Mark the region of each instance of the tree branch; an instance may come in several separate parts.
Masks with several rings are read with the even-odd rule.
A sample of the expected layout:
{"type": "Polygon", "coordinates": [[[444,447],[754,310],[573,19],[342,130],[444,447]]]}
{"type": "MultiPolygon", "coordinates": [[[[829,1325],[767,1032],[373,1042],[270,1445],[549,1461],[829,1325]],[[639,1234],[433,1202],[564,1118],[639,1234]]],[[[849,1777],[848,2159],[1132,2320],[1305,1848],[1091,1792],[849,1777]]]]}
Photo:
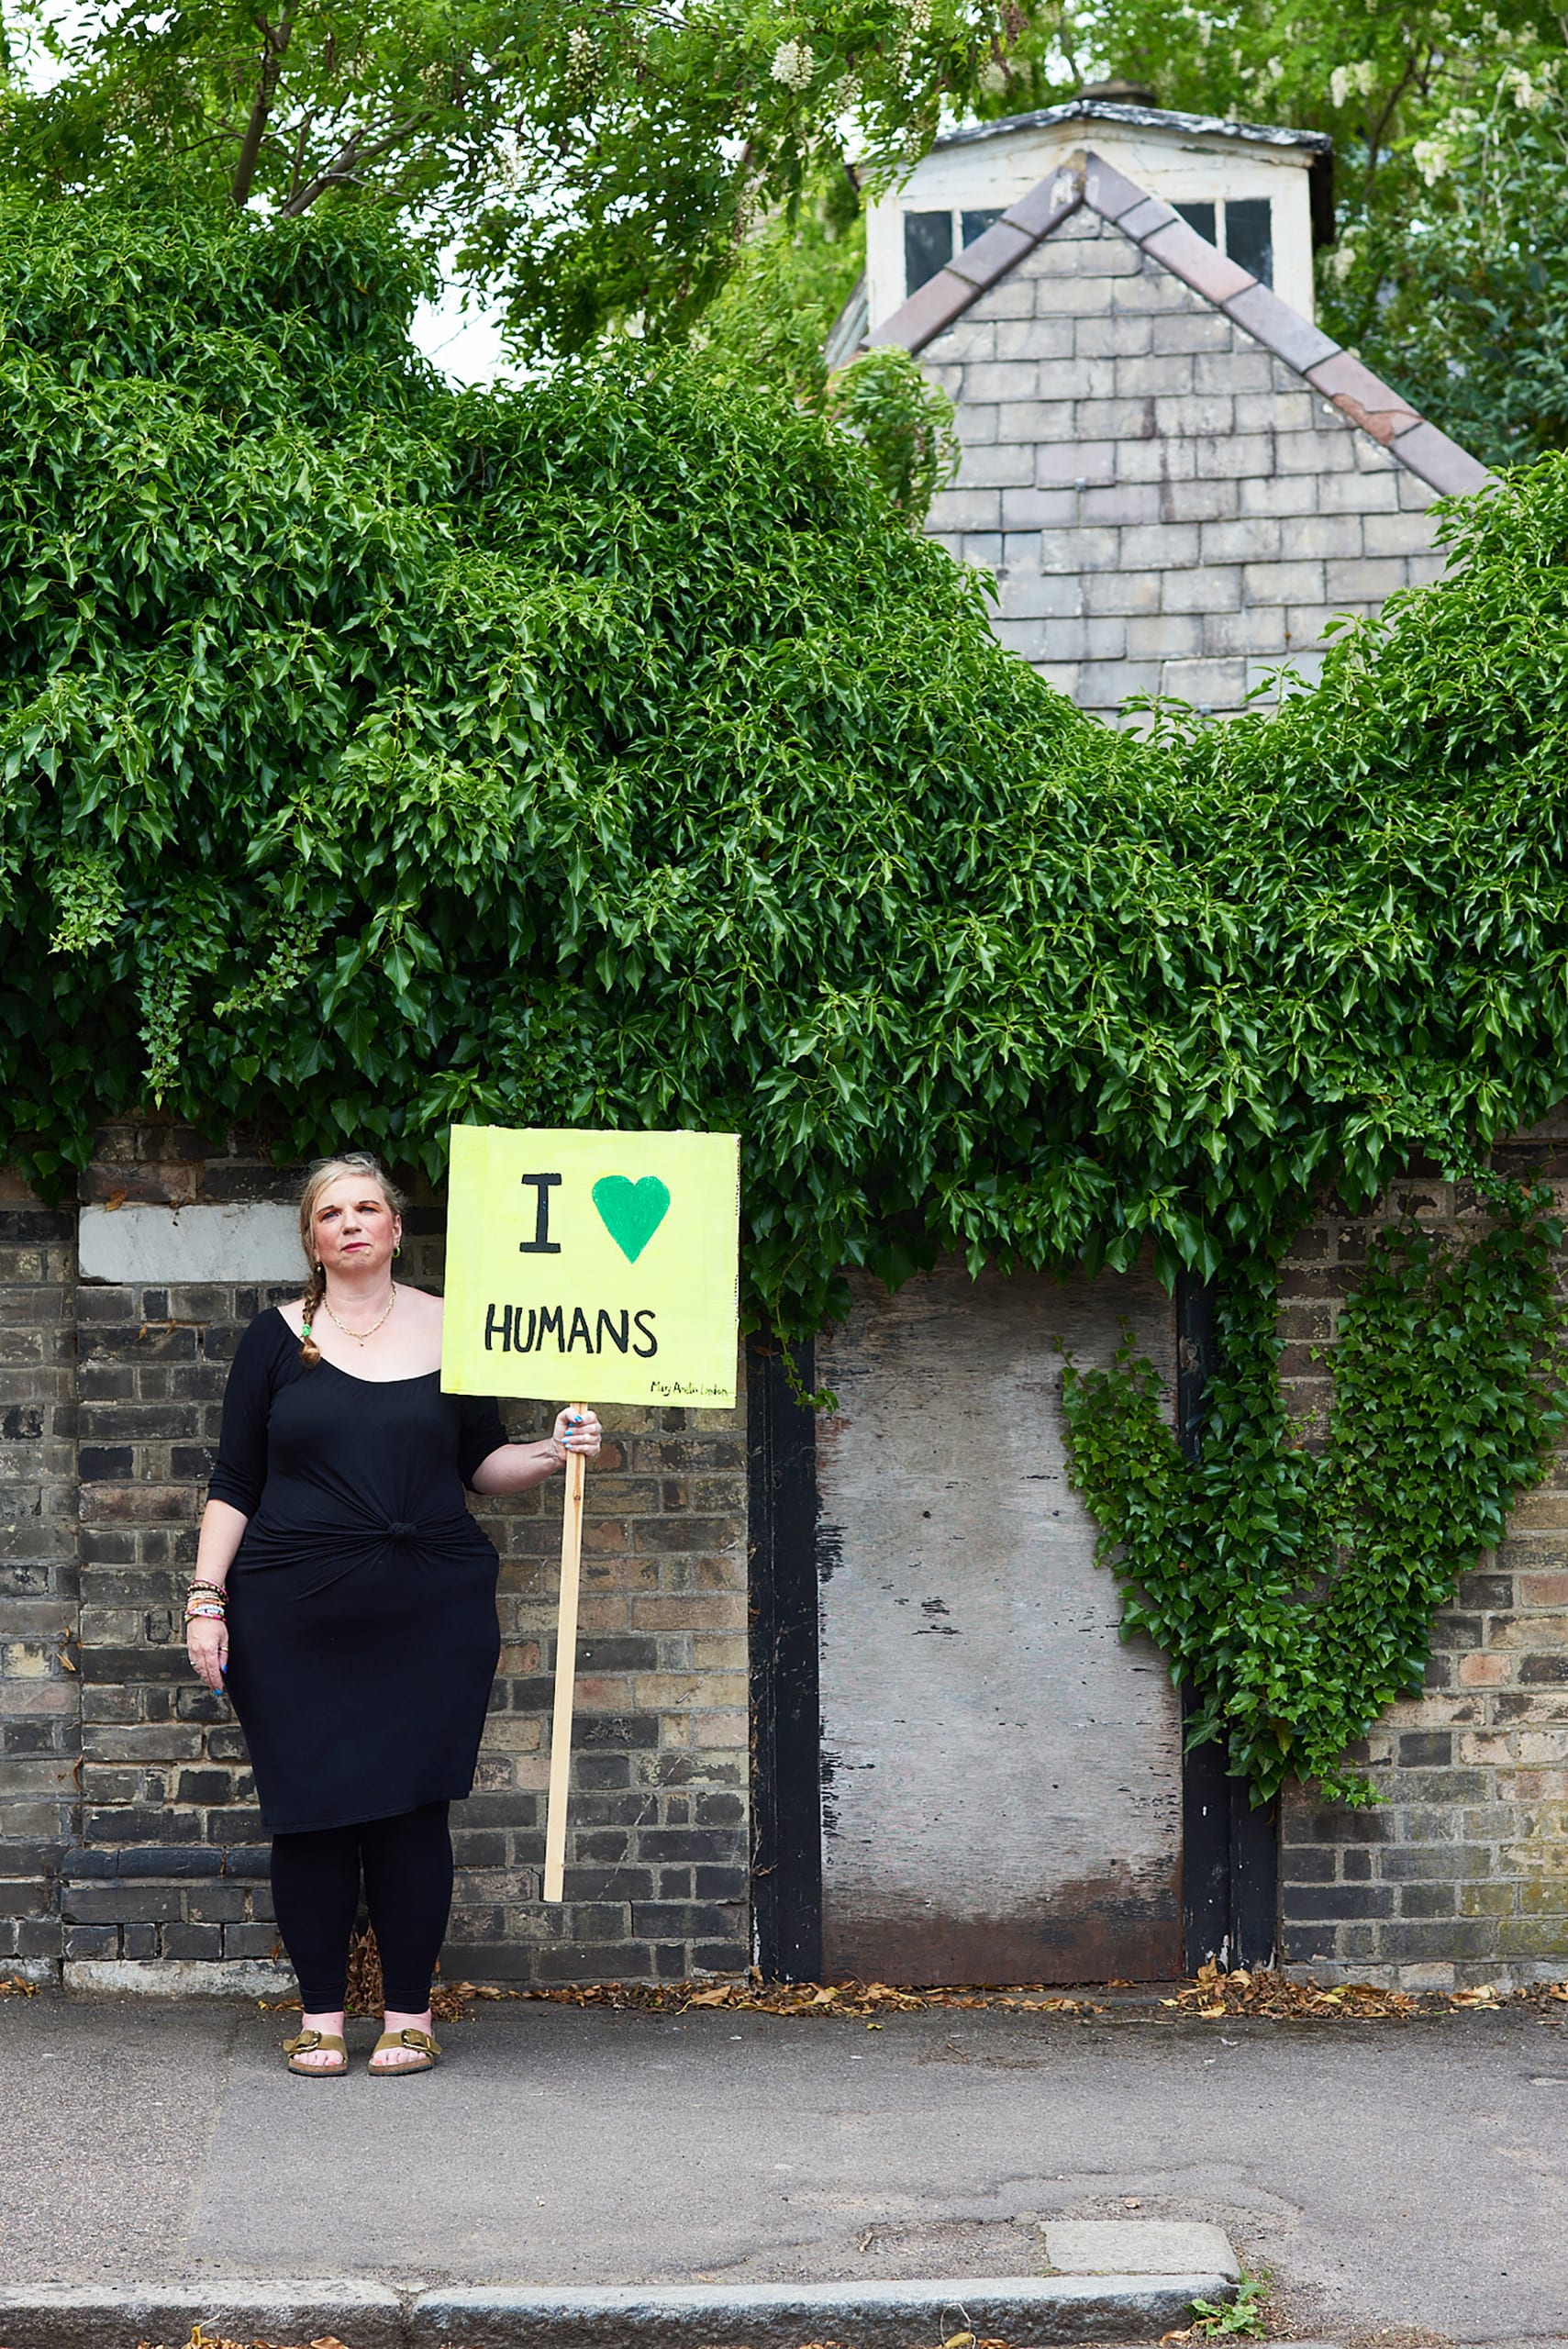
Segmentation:
{"type": "Polygon", "coordinates": [[[265,131],[295,23],[295,7],[288,6],[275,28],[261,17],[262,51],[257,90],[230,186],[230,201],[236,208],[242,208],[249,199],[265,131]]]}
{"type": "Polygon", "coordinates": [[[433,110],[423,107],[369,145],[361,145],[361,135],[357,133],[345,141],[332,160],[289,196],[279,209],[279,218],[299,218],[330,186],[350,184],[361,170],[417,134],[431,120],[433,110]]]}

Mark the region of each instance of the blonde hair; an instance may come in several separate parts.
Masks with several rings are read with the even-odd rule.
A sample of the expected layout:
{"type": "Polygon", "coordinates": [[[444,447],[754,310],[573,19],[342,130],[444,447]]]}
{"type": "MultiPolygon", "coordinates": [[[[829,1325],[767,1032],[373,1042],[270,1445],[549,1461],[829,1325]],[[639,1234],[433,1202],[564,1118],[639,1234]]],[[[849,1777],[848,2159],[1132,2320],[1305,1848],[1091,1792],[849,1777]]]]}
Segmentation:
{"type": "Polygon", "coordinates": [[[312,1251],[312,1230],[315,1209],[324,1190],[344,1175],[368,1175],[375,1181],[394,1215],[401,1215],[405,1199],[372,1153],[356,1150],[311,1163],[301,1189],[298,1210],[300,1236],[309,1272],[302,1300],[303,1310],[302,1361],[310,1367],[321,1361],[320,1351],[312,1335],[312,1326],[326,1294],[325,1270],[312,1251]]]}

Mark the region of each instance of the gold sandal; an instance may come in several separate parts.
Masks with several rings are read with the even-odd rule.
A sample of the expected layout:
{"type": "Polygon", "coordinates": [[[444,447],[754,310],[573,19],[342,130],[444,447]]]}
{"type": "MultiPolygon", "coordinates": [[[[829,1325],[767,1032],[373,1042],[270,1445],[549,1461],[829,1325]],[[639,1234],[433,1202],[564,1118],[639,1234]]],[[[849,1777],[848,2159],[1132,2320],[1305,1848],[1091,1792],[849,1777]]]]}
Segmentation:
{"type": "Polygon", "coordinates": [[[415,2028],[406,2028],[399,2031],[383,2032],[373,2051],[368,2068],[372,2076],[397,2076],[433,2069],[440,2050],[432,2036],[415,2028]],[[395,2065],[376,2064],[375,2057],[384,2050],[404,2046],[417,2051],[421,2060],[395,2065]]]}
{"type": "Polygon", "coordinates": [[[297,2076],[321,2078],[345,2076],[348,2070],[345,2043],[341,2036],[323,2033],[312,2029],[302,2031],[297,2036],[284,2043],[284,2048],[289,2058],[287,2069],[297,2076]],[[303,2064],[295,2060],[299,2055],[318,2050],[336,2054],[339,2059],[336,2064],[325,2065],[303,2064]]]}

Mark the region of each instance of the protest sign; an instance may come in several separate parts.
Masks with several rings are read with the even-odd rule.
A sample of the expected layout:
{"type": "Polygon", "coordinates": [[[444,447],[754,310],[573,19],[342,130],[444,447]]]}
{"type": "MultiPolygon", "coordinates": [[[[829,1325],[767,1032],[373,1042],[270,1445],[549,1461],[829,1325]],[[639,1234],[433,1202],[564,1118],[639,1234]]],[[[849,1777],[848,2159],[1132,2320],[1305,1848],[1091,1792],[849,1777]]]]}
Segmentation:
{"type": "Polygon", "coordinates": [[[594,1400],[728,1408],[735,1400],[738,1252],[738,1140],[727,1135],[458,1127],[452,1130],[442,1386],[449,1392],[560,1399],[567,1392],[594,1400]]]}
{"type": "MultiPolygon", "coordinates": [[[[734,1135],[471,1127],[452,1128],[441,1385],[445,1392],[579,1401],[728,1408],[735,1400],[739,1226],[739,1142],[734,1135]]],[[[567,1454],[543,1897],[562,1899],[584,1504],[584,1458],[567,1454]]]]}

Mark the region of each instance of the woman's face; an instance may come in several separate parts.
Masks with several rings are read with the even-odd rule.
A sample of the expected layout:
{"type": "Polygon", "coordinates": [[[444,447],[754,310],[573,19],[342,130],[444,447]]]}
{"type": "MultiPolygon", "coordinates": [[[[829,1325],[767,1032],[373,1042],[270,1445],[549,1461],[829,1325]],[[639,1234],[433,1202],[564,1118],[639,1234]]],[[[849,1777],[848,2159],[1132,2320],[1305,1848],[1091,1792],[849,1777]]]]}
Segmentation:
{"type": "Polygon", "coordinates": [[[328,1271],[361,1276],[385,1269],[401,1237],[401,1224],[373,1175],[350,1174],[337,1178],[317,1199],[312,1220],[312,1238],[317,1255],[328,1271]]]}

